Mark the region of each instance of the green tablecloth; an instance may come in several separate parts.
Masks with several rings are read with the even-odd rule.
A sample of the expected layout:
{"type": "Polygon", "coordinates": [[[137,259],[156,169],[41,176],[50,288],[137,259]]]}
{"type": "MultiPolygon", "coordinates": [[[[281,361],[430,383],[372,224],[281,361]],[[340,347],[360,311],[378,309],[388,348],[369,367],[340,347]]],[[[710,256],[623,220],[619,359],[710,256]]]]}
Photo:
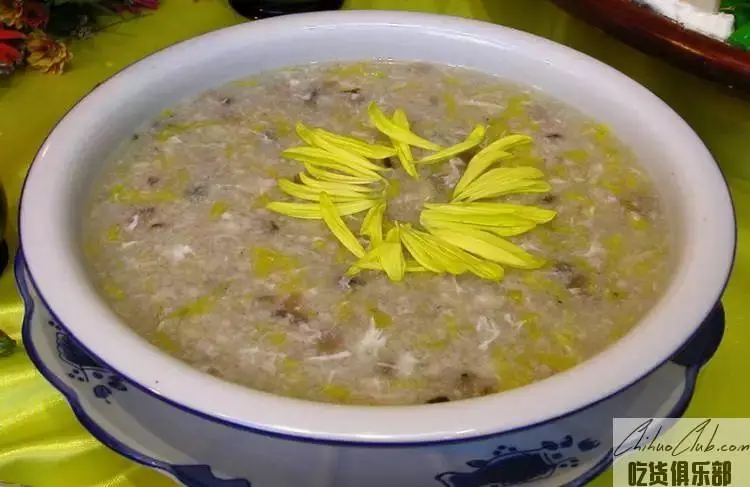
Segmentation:
{"type": "MultiPolygon", "coordinates": [[[[697,393],[687,415],[702,417],[750,417],[745,371],[750,367],[750,308],[745,301],[750,281],[750,101],[731,96],[722,89],[637,52],[562,13],[544,0],[349,0],[346,7],[358,9],[404,9],[436,12],[493,21],[553,39],[596,57],[642,82],[676,109],[690,123],[712,150],[729,180],[739,213],[740,251],[733,277],[725,296],[728,329],[721,349],[701,375],[697,393]]],[[[68,73],[58,77],[31,73],[16,76],[0,88],[0,176],[8,191],[13,223],[22,180],[38,146],[57,120],[82,96],[95,85],[128,64],[174,42],[242,21],[222,0],[166,0],[158,12],[135,21],[123,23],[92,38],[73,44],[75,57],[68,73]]],[[[91,438],[76,421],[61,396],[38,375],[22,352],[0,362],[0,482],[19,483],[35,487],[170,486],[172,482],[111,452],[91,438]]],[[[0,327],[19,340],[22,309],[10,271],[0,279],[0,327]]],[[[606,474],[592,484],[596,487],[611,485],[611,477],[606,474]]],[[[11,228],[10,245],[16,245],[15,228],[11,228]]]]}

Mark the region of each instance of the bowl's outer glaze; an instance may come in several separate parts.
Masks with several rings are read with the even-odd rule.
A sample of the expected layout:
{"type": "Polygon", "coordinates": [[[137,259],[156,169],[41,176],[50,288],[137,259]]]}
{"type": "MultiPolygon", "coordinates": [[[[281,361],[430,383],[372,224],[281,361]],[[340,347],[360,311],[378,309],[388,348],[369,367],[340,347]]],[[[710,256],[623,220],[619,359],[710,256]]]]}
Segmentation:
{"type": "MultiPolygon", "coordinates": [[[[692,335],[717,302],[731,270],[735,245],[734,216],[728,189],[709,152],[689,127],[655,96],[625,76],[588,57],[546,40],[486,23],[433,15],[398,12],[348,12],[280,17],[225,29],[170,47],[126,69],[82,100],[49,136],[30,169],[21,200],[19,228],[30,281],[57,324],[63,326],[97,360],[122,376],[122,380],[175,406],[252,431],[266,430],[265,438],[305,438],[317,453],[319,444],[399,444],[403,448],[428,442],[478,442],[501,431],[519,431],[586,407],[622,391],[669,359],[692,335]],[[328,60],[352,60],[385,57],[462,65],[535,86],[605,122],[641,157],[671,203],[681,240],[682,259],[674,280],[664,298],[635,330],[611,348],[574,369],[529,386],[486,398],[430,406],[375,408],[315,404],[261,393],[212,378],[159,351],[122,324],[93,290],[80,259],[77,234],[81,205],[96,169],[136,127],[176,101],[227,81],[291,64],[328,60]]],[[[590,428],[575,423],[518,444],[522,449],[537,448],[536,440],[551,440],[569,433],[587,437],[610,427],[611,413],[590,428]]],[[[400,469],[400,455],[381,463],[381,476],[400,469]]],[[[270,443],[257,458],[286,458],[270,443]]],[[[472,451],[472,458],[488,458],[484,449],[472,451]]],[[[226,455],[242,456],[245,450],[237,448],[226,455]]],[[[314,465],[335,461],[321,456],[314,465]]]]}
{"type": "Polygon", "coordinates": [[[448,443],[402,445],[352,444],[348,445],[306,441],[302,438],[282,437],[239,428],[195,415],[143,391],[91,356],[47,310],[28,279],[22,253],[16,259],[16,279],[26,307],[23,334],[29,355],[46,378],[65,395],[81,423],[104,444],[135,461],[159,471],[191,487],[373,487],[398,486],[421,487],[478,487],[523,485],[537,487],[579,486],[585,483],[608,467],[612,459],[612,417],[676,417],[683,413],[691,399],[699,366],[684,367],[668,362],[647,377],[608,400],[558,420],[512,433],[448,443]]]}

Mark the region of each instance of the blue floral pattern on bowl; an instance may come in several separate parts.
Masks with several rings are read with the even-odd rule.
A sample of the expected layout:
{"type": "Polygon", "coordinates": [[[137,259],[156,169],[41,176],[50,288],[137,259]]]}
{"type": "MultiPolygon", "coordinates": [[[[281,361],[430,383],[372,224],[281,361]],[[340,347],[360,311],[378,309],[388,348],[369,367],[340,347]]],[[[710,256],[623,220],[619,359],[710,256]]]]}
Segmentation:
{"type": "Polygon", "coordinates": [[[94,359],[53,320],[48,320],[47,324],[55,329],[58,355],[61,361],[69,365],[68,377],[77,381],[92,384],[93,392],[96,397],[110,404],[109,397],[116,391],[124,392],[128,390],[122,378],[105,367],[94,359]]]}
{"type": "MultiPolygon", "coordinates": [[[[253,487],[247,479],[223,479],[216,476],[209,465],[182,465],[170,464],[158,459],[146,457],[142,454],[135,452],[95,424],[91,418],[87,416],[77,393],[71,388],[63,383],[64,379],[53,374],[41,360],[30,334],[32,324],[35,320],[35,316],[37,302],[29,289],[22,255],[19,250],[15,263],[16,282],[26,309],[23,326],[24,330],[24,343],[30,357],[42,374],[54,386],[63,393],[81,422],[98,439],[117,452],[140,463],[160,470],[189,487],[253,487]]],[[[53,333],[56,353],[60,365],[67,371],[65,375],[69,381],[90,387],[93,397],[109,405],[113,404],[109,398],[116,392],[127,392],[129,389],[122,377],[95,359],[61,326],[50,317],[44,320],[46,333],[53,333]]],[[[41,309],[40,314],[47,314],[41,309]]]]}
{"type": "Polygon", "coordinates": [[[568,435],[560,441],[543,441],[538,449],[520,450],[514,446],[500,445],[493,453],[493,457],[488,460],[471,460],[466,463],[475,470],[466,473],[456,472],[445,472],[436,477],[445,487],[505,487],[519,485],[537,480],[551,477],[558,469],[575,468],[579,466],[579,461],[574,453],[589,451],[599,446],[599,442],[588,438],[575,443],[572,436],[568,435]]]}
{"type": "MultiPolygon", "coordinates": [[[[104,444],[130,459],[165,473],[189,487],[325,487],[406,485],[417,487],[506,487],[519,485],[538,487],[580,486],[606,469],[611,461],[611,429],[589,430],[587,410],[519,431],[457,441],[409,444],[340,444],[266,432],[204,416],[168,402],[117,373],[83,347],[54,316],[37,295],[20,252],[16,259],[16,279],[26,307],[24,322],[24,342],[31,358],[45,377],[64,394],[81,423],[104,444]],[[349,459],[330,464],[331,456],[349,459]],[[361,468],[369,463],[373,465],[366,476],[361,468]],[[435,457],[445,468],[435,468],[435,457]]],[[[648,392],[672,387],[675,393],[635,414],[671,416],[682,414],[690,399],[697,374],[697,367],[686,368],[671,364],[670,369],[652,384],[636,385],[593,407],[620,411],[637,405],[638,397],[654,395],[648,392]]]]}

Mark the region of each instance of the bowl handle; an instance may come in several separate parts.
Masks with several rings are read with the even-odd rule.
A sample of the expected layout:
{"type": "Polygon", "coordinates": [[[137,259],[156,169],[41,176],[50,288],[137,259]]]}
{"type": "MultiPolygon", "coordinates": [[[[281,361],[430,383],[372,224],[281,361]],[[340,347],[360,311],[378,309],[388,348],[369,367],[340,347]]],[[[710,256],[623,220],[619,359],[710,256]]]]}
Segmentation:
{"type": "Polygon", "coordinates": [[[725,327],[725,312],[722,303],[718,302],[695,333],[682,347],[679,351],[672,356],[671,361],[679,365],[687,367],[695,366],[700,367],[706,364],[713,356],[717,350],[723,338],[725,327]]]}

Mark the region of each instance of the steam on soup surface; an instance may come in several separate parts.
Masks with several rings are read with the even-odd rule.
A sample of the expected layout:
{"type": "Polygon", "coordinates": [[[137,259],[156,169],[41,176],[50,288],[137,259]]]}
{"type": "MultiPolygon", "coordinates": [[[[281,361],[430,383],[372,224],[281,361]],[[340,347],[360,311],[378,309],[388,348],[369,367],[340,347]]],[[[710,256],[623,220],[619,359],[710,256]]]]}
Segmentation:
{"type": "MultiPolygon", "coordinates": [[[[630,153],[605,128],[558,101],[480,73],[436,64],[374,62],[313,64],[271,72],[218,88],[172,108],[130,140],[123,153],[103,170],[86,211],[82,245],[91,274],[104,297],[124,322],[162,349],[211,374],[259,390],[317,401],[379,405],[432,403],[486,395],[525,385],[569,368],[603,350],[634,326],[663,292],[671,273],[669,225],[651,182],[630,153]],[[343,277],[356,260],[321,219],[300,219],[267,210],[269,201],[296,201],[278,189],[279,178],[295,181],[306,166],[280,156],[283,150],[304,145],[295,131],[296,122],[390,147],[394,144],[371,124],[367,105],[374,100],[389,117],[399,107],[407,114],[413,132],[443,148],[462,142],[478,123],[488,128],[480,146],[437,164],[416,164],[418,178],[409,177],[396,156],[376,161],[387,184],[386,226],[397,220],[420,230],[419,217],[424,203],[448,203],[472,156],[502,135],[527,134],[533,139],[492,167],[530,166],[541,170],[552,189],[548,192],[508,194],[489,201],[530,205],[556,211],[556,218],[508,240],[547,262],[541,268],[526,270],[504,266],[506,276],[497,282],[466,273],[409,272],[398,282],[382,271],[370,270],[343,277]]],[[[365,211],[342,217],[349,229],[367,246],[359,231],[365,211]]],[[[435,152],[411,146],[416,160],[435,152]]]]}

